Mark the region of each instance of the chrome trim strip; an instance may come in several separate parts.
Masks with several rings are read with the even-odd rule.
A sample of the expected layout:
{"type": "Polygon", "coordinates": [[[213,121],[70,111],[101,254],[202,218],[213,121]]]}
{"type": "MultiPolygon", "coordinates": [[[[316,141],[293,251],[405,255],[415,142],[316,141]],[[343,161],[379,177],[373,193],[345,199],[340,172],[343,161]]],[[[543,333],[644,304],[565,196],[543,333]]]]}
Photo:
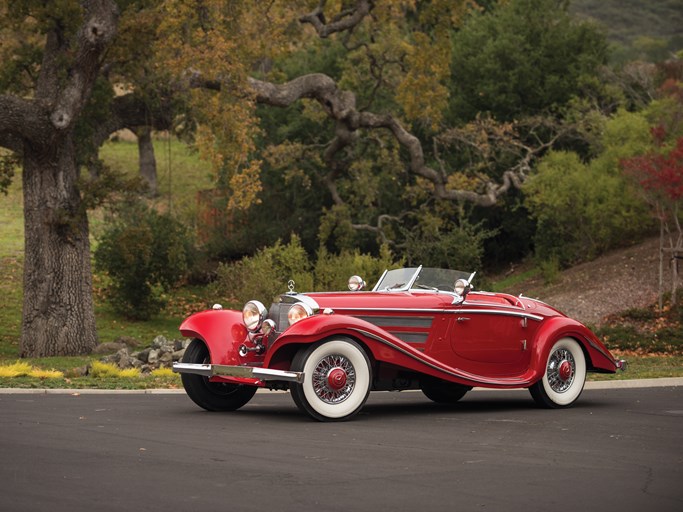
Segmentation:
{"type": "Polygon", "coordinates": [[[479,309],[463,309],[451,312],[454,313],[461,313],[476,314],[481,313],[497,315],[512,316],[540,321],[544,320],[544,317],[525,312],[503,310],[479,309]]]}
{"type": "Polygon", "coordinates": [[[604,349],[598,345],[592,340],[586,336],[582,336],[584,340],[588,342],[590,346],[600,353],[609,360],[611,360],[615,365],[615,369],[619,369],[620,367],[617,360],[615,360],[613,356],[605,349],[604,349]]]}
{"type": "Polygon", "coordinates": [[[410,290],[417,279],[419,275],[422,270],[423,266],[421,265],[420,264],[412,278],[407,285],[406,290],[410,290]]]}
{"type": "MultiPolygon", "coordinates": [[[[439,314],[459,314],[463,313],[482,314],[505,315],[531,319],[538,321],[544,320],[544,317],[527,312],[517,311],[511,311],[506,309],[466,309],[462,308],[450,310],[438,309],[423,309],[401,308],[344,308],[334,307],[335,312],[346,311],[359,311],[388,312],[430,313],[439,314]]],[[[349,315],[353,317],[358,315],[349,315]]],[[[488,307],[496,307],[495,305],[488,307]]],[[[501,306],[503,308],[507,306],[501,306]]]]}
{"type": "Polygon", "coordinates": [[[385,269],[383,273],[373,288],[372,291],[378,291],[378,287],[379,283],[381,283],[388,271],[388,269],[385,269]]]}
{"type": "MultiPolygon", "coordinates": [[[[471,381],[477,383],[490,384],[479,376],[471,374],[467,372],[458,372],[446,369],[417,357],[412,353],[406,350],[390,341],[368,332],[361,329],[353,328],[349,329],[362,335],[382,343],[398,351],[411,358],[436,370],[453,376],[471,381]]],[[[518,387],[527,384],[525,380],[518,378],[500,378],[500,382],[495,384],[503,386],[507,385],[518,387]]]]}
{"type": "Polygon", "coordinates": [[[177,373],[188,373],[201,375],[205,377],[222,376],[257,379],[264,381],[275,380],[302,383],[304,380],[304,372],[299,372],[285,371],[273,369],[245,366],[215,365],[209,364],[178,363],[173,363],[173,371],[177,373]]]}

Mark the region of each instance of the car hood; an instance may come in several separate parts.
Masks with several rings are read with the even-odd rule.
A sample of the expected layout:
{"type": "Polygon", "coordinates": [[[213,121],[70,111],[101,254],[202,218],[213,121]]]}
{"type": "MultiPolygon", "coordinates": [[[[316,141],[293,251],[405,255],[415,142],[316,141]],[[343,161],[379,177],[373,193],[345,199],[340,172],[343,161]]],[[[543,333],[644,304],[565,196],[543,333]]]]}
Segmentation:
{"type": "Polygon", "coordinates": [[[400,310],[449,310],[462,307],[501,308],[511,308],[529,312],[531,314],[545,317],[556,316],[564,316],[560,311],[540,301],[525,297],[516,297],[508,294],[471,291],[464,302],[459,304],[454,303],[455,295],[447,293],[422,292],[413,291],[402,292],[327,292],[302,294],[316,302],[322,311],[328,308],[340,313],[345,311],[400,310]]]}

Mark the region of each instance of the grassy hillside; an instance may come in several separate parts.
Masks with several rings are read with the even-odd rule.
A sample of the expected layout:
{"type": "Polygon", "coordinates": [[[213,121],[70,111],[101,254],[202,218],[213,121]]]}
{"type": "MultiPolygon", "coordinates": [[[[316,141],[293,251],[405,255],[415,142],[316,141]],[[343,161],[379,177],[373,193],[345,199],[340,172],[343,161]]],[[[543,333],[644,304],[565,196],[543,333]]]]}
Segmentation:
{"type": "Polygon", "coordinates": [[[580,16],[598,21],[607,28],[610,40],[626,45],[630,45],[639,37],[644,36],[669,39],[678,36],[683,36],[683,0],[571,0],[570,11],[580,16]]]}
{"type": "Polygon", "coordinates": [[[596,21],[605,29],[608,39],[612,44],[611,62],[616,65],[622,65],[632,61],[662,62],[669,59],[683,49],[683,0],[571,0],[570,11],[579,17],[596,21]]]}

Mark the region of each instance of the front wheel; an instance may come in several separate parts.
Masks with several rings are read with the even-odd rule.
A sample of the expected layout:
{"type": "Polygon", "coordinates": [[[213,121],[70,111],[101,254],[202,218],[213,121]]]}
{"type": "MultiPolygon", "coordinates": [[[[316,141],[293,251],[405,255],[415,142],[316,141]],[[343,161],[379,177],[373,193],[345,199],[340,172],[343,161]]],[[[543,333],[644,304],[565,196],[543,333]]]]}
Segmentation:
{"type": "Polygon", "coordinates": [[[550,351],[546,364],[545,371],[542,379],[538,381],[529,388],[531,394],[536,403],[547,408],[563,408],[571,406],[578,398],[584,387],[586,376],[586,361],[585,356],[578,342],[570,338],[562,338],[555,343],[550,351]]]}
{"type": "Polygon", "coordinates": [[[291,383],[290,388],[294,401],[298,408],[319,421],[341,421],[349,419],[359,412],[368,397],[372,380],[372,372],[369,358],[363,349],[353,340],[346,338],[337,338],[303,348],[296,355],[292,363],[292,371],[302,371],[305,377],[303,383],[291,383]]]}
{"type": "MultiPolygon", "coordinates": [[[[181,379],[186,392],[191,399],[199,406],[209,411],[234,411],[247,404],[257,391],[257,387],[253,386],[209,381],[207,377],[195,374],[181,373],[181,379]]],[[[182,359],[182,363],[206,364],[210,362],[209,351],[205,344],[200,339],[194,339],[188,346],[182,359]]]]}

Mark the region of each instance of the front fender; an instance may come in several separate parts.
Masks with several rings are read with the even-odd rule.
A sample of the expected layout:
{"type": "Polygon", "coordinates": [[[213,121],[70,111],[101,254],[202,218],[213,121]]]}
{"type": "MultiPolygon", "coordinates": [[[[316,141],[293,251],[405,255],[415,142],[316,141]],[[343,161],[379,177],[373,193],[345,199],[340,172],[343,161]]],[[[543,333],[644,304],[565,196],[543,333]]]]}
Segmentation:
{"type": "Polygon", "coordinates": [[[210,359],[213,364],[234,365],[242,364],[249,361],[239,356],[239,348],[247,338],[247,331],[242,322],[242,313],[234,310],[208,310],[194,314],[183,321],[179,329],[182,335],[188,338],[197,338],[204,341],[210,353],[210,359]]]}

